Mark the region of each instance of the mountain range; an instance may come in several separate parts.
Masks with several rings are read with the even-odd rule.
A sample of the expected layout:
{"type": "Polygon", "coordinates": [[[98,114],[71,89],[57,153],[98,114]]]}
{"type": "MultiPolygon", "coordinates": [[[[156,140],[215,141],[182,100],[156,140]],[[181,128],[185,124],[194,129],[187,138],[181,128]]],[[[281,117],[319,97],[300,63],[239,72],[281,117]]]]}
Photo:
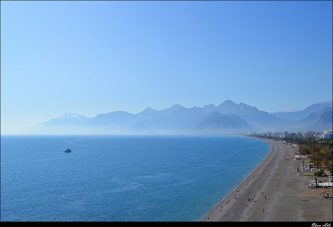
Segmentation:
{"type": "Polygon", "coordinates": [[[269,113],[252,106],[242,103],[238,104],[230,100],[227,100],[218,105],[209,104],[202,107],[198,107],[186,108],[178,104],[161,110],[155,110],[151,108],[146,108],[141,112],[136,114],[132,114],[125,111],[117,111],[100,114],[90,118],[77,114],[65,114],[64,116],[50,120],[41,124],[42,129],[51,131],[57,129],[68,131],[78,130],[81,131],[99,133],[122,134],[126,133],[133,134],[229,134],[268,131],[298,131],[302,132],[311,130],[320,131],[332,129],[332,101],[328,101],[314,104],[300,111],[288,112],[269,113]]]}

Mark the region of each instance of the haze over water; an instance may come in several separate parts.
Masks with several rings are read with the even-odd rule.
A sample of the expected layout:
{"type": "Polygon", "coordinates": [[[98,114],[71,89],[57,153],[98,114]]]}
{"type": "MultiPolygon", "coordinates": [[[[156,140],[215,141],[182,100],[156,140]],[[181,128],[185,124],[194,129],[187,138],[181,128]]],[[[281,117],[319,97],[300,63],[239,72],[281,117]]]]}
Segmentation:
{"type": "Polygon", "coordinates": [[[215,204],[235,188],[268,155],[269,145],[260,141],[240,136],[218,136],[270,131],[323,131],[331,128],[332,118],[332,90],[332,1],[257,1],[141,1],[1,1],[1,220],[67,221],[175,221],[198,220],[215,204]],[[119,136],[120,135],[215,135],[215,137],[165,136],[119,136]],[[77,136],[93,134],[118,136],[77,136]],[[63,153],[68,148],[72,149],[72,153],[63,153]]]}
{"type": "Polygon", "coordinates": [[[214,137],[157,137],[75,136],[6,136],[1,138],[1,220],[8,220],[59,221],[63,220],[82,221],[175,221],[198,220],[215,204],[235,188],[266,156],[270,146],[260,141],[238,136],[214,137]],[[71,147],[72,152],[67,154],[62,151],[71,147]]]}

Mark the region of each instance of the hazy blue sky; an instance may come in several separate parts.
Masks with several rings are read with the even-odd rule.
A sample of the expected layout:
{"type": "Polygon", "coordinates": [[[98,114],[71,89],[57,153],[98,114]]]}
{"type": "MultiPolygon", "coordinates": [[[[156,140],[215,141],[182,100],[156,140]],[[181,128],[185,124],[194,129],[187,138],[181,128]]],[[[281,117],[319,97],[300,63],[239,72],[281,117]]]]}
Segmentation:
{"type": "Polygon", "coordinates": [[[332,2],[153,2],[92,2],[1,2],[1,107],[2,133],[23,132],[30,126],[67,113],[78,113],[88,116],[116,110],[123,110],[135,113],[149,107],[160,109],[177,103],[189,107],[213,103],[218,104],[227,99],[237,102],[244,102],[270,112],[291,109],[301,109],[313,103],[332,99],[332,2]]]}

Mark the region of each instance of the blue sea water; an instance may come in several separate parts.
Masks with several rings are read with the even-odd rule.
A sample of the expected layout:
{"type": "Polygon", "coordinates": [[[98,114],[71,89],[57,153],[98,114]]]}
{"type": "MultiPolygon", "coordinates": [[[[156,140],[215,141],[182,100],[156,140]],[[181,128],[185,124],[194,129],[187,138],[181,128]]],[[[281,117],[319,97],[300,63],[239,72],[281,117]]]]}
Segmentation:
{"type": "Polygon", "coordinates": [[[195,221],[200,219],[222,198],[232,191],[266,156],[269,150],[269,145],[260,141],[240,136],[210,137],[190,137],[106,136],[1,136],[1,220],[6,221],[185,221],[195,221]],[[63,152],[66,148],[71,148],[72,152],[68,154],[63,152]]]}

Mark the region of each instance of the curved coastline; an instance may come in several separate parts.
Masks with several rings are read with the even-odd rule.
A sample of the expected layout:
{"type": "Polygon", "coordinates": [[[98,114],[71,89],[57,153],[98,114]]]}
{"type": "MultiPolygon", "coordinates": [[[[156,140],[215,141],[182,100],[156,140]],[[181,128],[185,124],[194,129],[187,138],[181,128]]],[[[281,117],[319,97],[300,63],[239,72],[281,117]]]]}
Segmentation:
{"type": "Polygon", "coordinates": [[[328,192],[333,195],[333,189],[315,188],[315,189],[306,187],[314,176],[299,175],[296,170],[299,166],[301,161],[293,159],[297,149],[280,141],[276,141],[268,139],[258,139],[269,144],[271,149],[269,154],[247,178],[243,181],[237,187],[206,214],[202,221],[332,221],[333,217],[332,206],[333,208],[333,197],[325,200],[322,196],[324,192],[328,192]]]}
{"type": "Polygon", "coordinates": [[[208,212],[201,221],[239,221],[233,219],[229,220],[228,215],[229,212],[234,213],[233,202],[237,200],[243,191],[251,189],[249,184],[254,177],[264,171],[268,164],[276,154],[276,150],[273,147],[272,141],[264,139],[255,138],[251,137],[250,139],[259,140],[269,145],[269,150],[266,156],[246,178],[239,183],[241,184],[238,185],[228,194],[221,200],[210,210],[208,212]]]}

